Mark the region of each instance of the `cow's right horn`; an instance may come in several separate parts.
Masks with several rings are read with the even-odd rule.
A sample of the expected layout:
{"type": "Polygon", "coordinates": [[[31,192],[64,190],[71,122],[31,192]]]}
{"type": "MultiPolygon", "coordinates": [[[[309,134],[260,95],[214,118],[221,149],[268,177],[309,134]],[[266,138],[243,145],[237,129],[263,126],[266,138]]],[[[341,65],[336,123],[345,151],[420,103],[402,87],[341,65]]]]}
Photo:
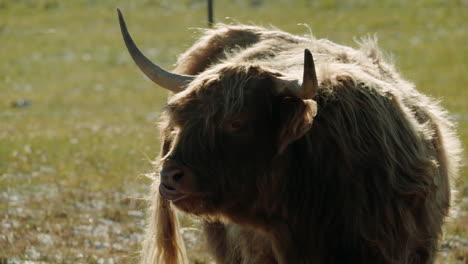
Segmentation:
{"type": "Polygon", "coordinates": [[[160,67],[149,60],[138,48],[128,32],[124,19],[120,10],[117,9],[118,13],[120,26],[124,41],[129,52],[134,61],[141,71],[154,82],[162,87],[167,89],[173,92],[177,93],[183,90],[186,85],[194,79],[194,77],[189,75],[182,75],[169,72],[160,67]]]}

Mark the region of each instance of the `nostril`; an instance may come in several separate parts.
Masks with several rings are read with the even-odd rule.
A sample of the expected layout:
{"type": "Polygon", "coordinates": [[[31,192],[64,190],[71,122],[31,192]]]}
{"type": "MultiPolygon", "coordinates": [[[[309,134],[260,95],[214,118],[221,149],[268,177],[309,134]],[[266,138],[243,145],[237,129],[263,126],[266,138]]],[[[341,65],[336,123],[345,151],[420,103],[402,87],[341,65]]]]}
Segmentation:
{"type": "Polygon", "coordinates": [[[183,170],[177,169],[174,169],[170,170],[164,170],[159,173],[164,181],[169,181],[176,182],[180,180],[183,176],[184,175],[183,170]]]}

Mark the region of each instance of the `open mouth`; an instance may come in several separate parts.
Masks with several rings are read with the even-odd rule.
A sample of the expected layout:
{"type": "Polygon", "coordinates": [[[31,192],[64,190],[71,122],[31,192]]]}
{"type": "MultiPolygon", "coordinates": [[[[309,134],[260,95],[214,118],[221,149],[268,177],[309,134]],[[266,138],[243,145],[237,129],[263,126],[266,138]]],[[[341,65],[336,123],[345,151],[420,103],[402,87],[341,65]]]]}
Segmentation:
{"type": "Polygon", "coordinates": [[[171,186],[161,183],[159,187],[159,189],[160,195],[164,198],[173,202],[176,202],[186,198],[190,195],[182,193],[178,191],[177,190],[177,189],[171,186]]]}

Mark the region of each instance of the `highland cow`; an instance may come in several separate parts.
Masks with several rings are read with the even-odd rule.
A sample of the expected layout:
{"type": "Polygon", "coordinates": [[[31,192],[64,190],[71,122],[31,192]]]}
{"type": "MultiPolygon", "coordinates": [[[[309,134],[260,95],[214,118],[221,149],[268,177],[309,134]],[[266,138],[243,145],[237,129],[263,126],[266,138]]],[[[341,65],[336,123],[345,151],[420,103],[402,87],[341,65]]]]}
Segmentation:
{"type": "Polygon", "coordinates": [[[174,208],[203,219],[203,231],[206,236],[208,249],[217,263],[389,263],[410,264],[434,262],[442,232],[442,227],[451,203],[451,183],[457,174],[460,146],[447,113],[432,99],[418,92],[413,84],[401,78],[392,64],[385,61],[373,38],[363,39],[358,50],[311,36],[295,36],[282,31],[253,26],[219,24],[207,31],[195,44],[179,57],[176,70],[169,72],[154,64],[141,53],[131,38],[119,11],[119,18],[124,40],[132,57],[140,69],[154,82],[172,92],[161,116],[161,151],[158,163],[159,179],[154,181],[152,197],[152,212],[143,249],[143,263],[185,263],[187,259],[174,208]]]}

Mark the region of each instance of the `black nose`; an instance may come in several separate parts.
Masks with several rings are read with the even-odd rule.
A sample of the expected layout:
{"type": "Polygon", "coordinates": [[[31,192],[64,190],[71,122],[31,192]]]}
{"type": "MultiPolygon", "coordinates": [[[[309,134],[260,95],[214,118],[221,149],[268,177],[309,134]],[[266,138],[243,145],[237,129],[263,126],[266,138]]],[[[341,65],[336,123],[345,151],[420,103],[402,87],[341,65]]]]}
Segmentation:
{"type": "Polygon", "coordinates": [[[163,182],[173,183],[177,183],[184,175],[184,173],[182,169],[176,167],[172,167],[170,168],[166,168],[161,171],[160,174],[163,182]]]}

